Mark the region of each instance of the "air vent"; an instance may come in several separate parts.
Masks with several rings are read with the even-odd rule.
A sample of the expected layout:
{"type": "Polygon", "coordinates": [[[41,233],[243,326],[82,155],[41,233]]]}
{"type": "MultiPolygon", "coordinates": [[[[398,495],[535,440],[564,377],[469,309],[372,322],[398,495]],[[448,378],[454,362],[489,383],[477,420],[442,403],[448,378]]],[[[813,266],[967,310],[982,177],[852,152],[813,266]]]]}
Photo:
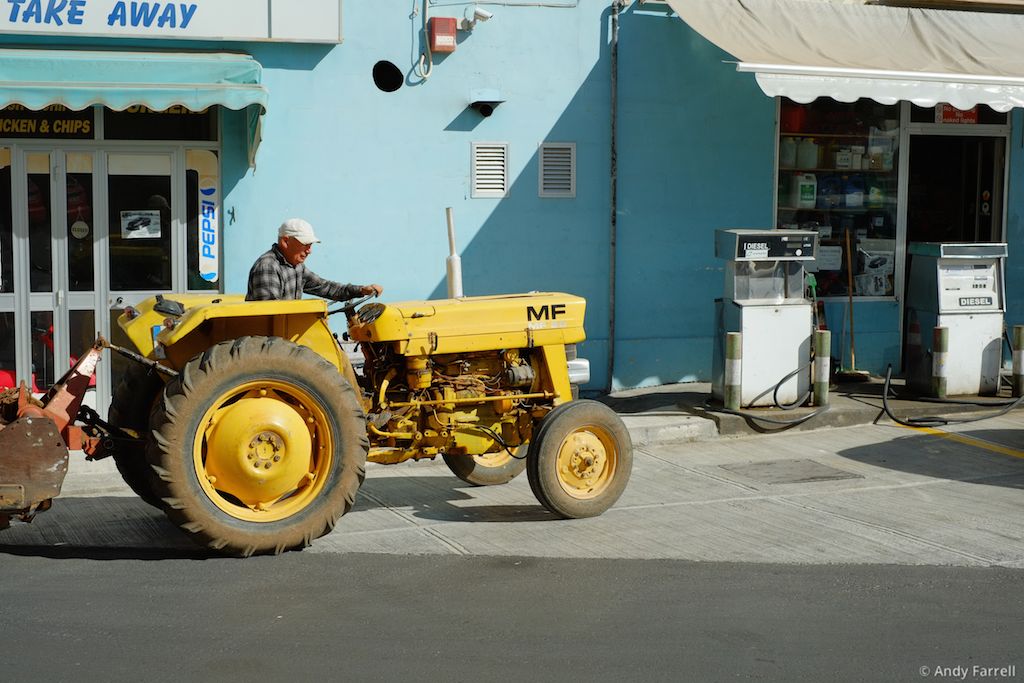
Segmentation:
{"type": "Polygon", "coordinates": [[[543,143],[540,147],[539,180],[539,197],[572,198],[576,196],[576,148],[575,143],[543,143]]]}
{"type": "Polygon", "coordinates": [[[473,142],[472,147],[472,160],[471,179],[472,187],[471,196],[475,198],[488,197],[505,197],[508,193],[508,143],[495,143],[473,142]]]}

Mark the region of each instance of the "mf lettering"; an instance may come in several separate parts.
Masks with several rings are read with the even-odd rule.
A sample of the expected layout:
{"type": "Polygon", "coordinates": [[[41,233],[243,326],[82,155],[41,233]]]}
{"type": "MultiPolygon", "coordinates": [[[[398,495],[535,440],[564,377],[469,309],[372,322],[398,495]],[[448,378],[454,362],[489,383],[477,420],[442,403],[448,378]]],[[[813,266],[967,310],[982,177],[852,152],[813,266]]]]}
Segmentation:
{"type": "Polygon", "coordinates": [[[201,255],[206,258],[214,259],[217,256],[215,252],[217,240],[217,234],[215,225],[217,213],[216,205],[211,201],[204,199],[201,203],[201,238],[202,244],[201,255]]]}
{"type": "Polygon", "coordinates": [[[537,307],[528,306],[527,311],[528,321],[539,320],[555,320],[560,316],[565,314],[566,310],[565,304],[555,304],[551,305],[545,305],[537,307]]]}

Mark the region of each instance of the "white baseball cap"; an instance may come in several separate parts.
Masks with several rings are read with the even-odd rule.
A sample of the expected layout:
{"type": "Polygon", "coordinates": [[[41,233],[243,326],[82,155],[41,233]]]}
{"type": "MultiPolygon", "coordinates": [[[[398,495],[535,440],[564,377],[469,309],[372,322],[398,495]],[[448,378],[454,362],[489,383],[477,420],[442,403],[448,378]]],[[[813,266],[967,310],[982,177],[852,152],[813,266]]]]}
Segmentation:
{"type": "Polygon", "coordinates": [[[311,224],[304,220],[299,218],[290,218],[282,223],[278,231],[279,237],[293,237],[303,244],[307,245],[321,242],[314,233],[311,224]]]}

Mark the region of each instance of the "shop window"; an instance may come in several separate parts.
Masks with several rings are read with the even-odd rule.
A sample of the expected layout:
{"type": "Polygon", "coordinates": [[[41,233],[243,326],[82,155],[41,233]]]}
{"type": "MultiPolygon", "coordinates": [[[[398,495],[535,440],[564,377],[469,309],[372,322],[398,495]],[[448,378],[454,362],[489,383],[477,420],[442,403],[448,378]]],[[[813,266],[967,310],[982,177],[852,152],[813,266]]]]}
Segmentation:
{"type": "Polygon", "coordinates": [[[53,292],[53,241],[51,215],[50,154],[46,152],[25,154],[28,173],[27,183],[29,275],[30,292],[53,292]]]}
{"type": "Polygon", "coordinates": [[[202,112],[193,112],[181,106],[175,106],[165,111],[157,112],[138,104],[123,111],[104,109],[104,138],[110,140],[168,140],[217,141],[217,107],[212,107],[202,112]]]}
{"type": "Polygon", "coordinates": [[[172,237],[170,201],[171,193],[170,157],[165,155],[126,154],[108,155],[108,182],[109,258],[110,288],[114,291],[153,291],[170,290],[172,285],[171,250],[172,237]]]}
{"type": "Polygon", "coordinates": [[[92,205],[93,191],[93,157],[91,153],[68,153],[66,175],[66,220],[69,286],[71,291],[91,291],[95,289],[94,257],[95,242],[93,229],[95,225],[92,205]]]}
{"type": "Polygon", "coordinates": [[[847,296],[851,286],[854,296],[892,296],[894,291],[900,114],[898,105],[883,105],[868,99],[849,104],[823,98],[807,105],[797,104],[783,97],[780,108],[779,169],[777,228],[813,230],[820,234],[816,276],[818,297],[847,296]]]}

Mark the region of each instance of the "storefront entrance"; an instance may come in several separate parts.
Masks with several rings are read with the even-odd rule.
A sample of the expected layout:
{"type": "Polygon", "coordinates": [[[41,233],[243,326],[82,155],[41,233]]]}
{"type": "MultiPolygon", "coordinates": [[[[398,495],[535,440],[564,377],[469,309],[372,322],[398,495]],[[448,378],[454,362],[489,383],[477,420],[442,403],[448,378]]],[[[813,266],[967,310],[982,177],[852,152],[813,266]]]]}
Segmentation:
{"type": "Polygon", "coordinates": [[[1002,240],[1003,191],[1006,137],[987,137],[923,134],[910,136],[907,230],[907,242],[986,242],[1002,240]]]}
{"type": "MultiPolygon", "coordinates": [[[[201,264],[202,200],[209,204],[207,229],[218,233],[219,193],[216,151],[163,146],[12,145],[0,148],[0,349],[0,388],[24,379],[38,392],[47,390],[100,332],[116,343],[127,344],[115,321],[123,308],[158,293],[217,288],[216,256],[201,264]]],[[[86,403],[104,407],[127,362],[111,353],[99,369],[97,387],[86,403]]]]}

